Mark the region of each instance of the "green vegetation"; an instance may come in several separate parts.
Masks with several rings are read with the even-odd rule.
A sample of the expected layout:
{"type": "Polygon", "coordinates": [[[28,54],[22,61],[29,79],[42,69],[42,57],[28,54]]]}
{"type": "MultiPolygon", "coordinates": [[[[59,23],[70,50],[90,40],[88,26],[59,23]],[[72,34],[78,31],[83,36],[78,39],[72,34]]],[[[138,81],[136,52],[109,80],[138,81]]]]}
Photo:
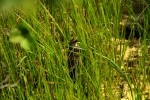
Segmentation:
{"type": "Polygon", "coordinates": [[[0,10],[0,83],[0,99],[3,100],[76,100],[121,100],[121,98],[127,97],[131,100],[146,100],[142,98],[147,98],[143,91],[148,91],[148,95],[150,95],[150,89],[144,88],[148,86],[149,82],[149,73],[150,75],[149,61],[150,57],[147,50],[149,44],[147,37],[149,25],[149,15],[148,11],[150,10],[148,4],[146,4],[146,8],[140,13],[141,17],[144,14],[143,21],[144,26],[139,25],[138,30],[142,30],[143,38],[138,40],[141,44],[141,55],[134,65],[125,64],[124,58],[127,46],[131,43],[132,39],[127,42],[124,39],[120,38],[120,34],[122,35],[124,31],[124,28],[120,29],[120,22],[123,17],[123,11],[125,6],[126,11],[131,19],[136,19],[136,15],[132,9],[129,2],[124,2],[120,0],[69,0],[58,2],[53,2],[53,4],[48,4],[37,0],[36,2],[30,4],[30,8],[27,3],[23,0],[24,4],[16,2],[19,7],[14,6],[14,3],[9,3],[8,7],[4,7],[10,0],[6,3],[2,0],[0,6],[5,9],[0,10]],[[74,67],[76,68],[74,81],[72,80],[69,74],[68,61],[69,52],[70,41],[75,39],[77,39],[77,45],[78,52],[75,52],[78,57],[76,57],[74,67]],[[131,70],[127,67],[130,66],[131,70]],[[119,45],[121,45],[119,49],[118,51],[119,45]]]}

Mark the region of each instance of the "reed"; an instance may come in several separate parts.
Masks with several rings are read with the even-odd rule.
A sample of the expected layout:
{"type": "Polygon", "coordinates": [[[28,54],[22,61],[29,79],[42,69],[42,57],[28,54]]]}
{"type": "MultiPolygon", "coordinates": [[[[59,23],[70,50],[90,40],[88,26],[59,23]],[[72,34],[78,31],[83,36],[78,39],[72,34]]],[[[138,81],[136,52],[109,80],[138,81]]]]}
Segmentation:
{"type": "MultiPolygon", "coordinates": [[[[120,29],[121,25],[120,24],[124,14],[122,10],[122,0],[73,0],[63,1],[54,5],[46,5],[48,4],[37,0],[33,8],[32,13],[27,13],[27,10],[22,9],[25,7],[17,8],[16,7],[8,12],[5,9],[0,12],[0,51],[1,49],[0,56],[0,99],[4,100],[15,99],[23,100],[24,99],[57,100],[106,100],[104,99],[113,100],[122,99],[126,97],[131,100],[150,98],[146,94],[148,90],[149,80],[149,54],[147,48],[148,48],[149,40],[146,35],[139,39],[141,53],[140,51],[140,56],[137,61],[133,61],[134,65],[130,64],[130,59],[124,61],[124,57],[129,44],[132,43],[133,38],[128,40],[128,42],[123,38],[121,38],[120,34],[124,34],[126,26],[122,26],[122,32],[120,29]],[[14,33],[20,34],[18,38],[15,37],[14,33]],[[11,39],[15,39],[12,43],[11,39]],[[72,67],[74,69],[70,71],[72,67]]],[[[143,19],[144,26],[137,28],[137,31],[142,30],[143,34],[148,33],[149,29],[148,19],[149,13],[144,14],[141,12],[140,14],[144,16],[144,21],[143,19]]],[[[134,9],[127,5],[131,4],[126,3],[128,14],[128,16],[132,19],[136,18],[134,9]]],[[[146,3],[147,10],[149,11],[149,4],[146,3]]]]}

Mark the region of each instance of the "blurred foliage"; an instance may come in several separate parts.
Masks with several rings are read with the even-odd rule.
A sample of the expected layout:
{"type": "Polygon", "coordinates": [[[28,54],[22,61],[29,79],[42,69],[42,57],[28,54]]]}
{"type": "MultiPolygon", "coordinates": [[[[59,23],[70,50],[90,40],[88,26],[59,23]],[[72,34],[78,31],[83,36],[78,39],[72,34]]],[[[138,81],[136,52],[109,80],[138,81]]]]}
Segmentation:
{"type": "Polygon", "coordinates": [[[34,41],[30,34],[30,32],[27,26],[23,23],[20,24],[15,28],[11,30],[10,35],[10,42],[20,44],[20,46],[24,49],[28,51],[29,50],[31,50],[31,46],[33,45],[34,41]]]}
{"type": "Polygon", "coordinates": [[[35,11],[35,0],[0,0],[0,11],[5,11],[10,12],[15,9],[21,9],[27,13],[34,13],[35,11]]]}

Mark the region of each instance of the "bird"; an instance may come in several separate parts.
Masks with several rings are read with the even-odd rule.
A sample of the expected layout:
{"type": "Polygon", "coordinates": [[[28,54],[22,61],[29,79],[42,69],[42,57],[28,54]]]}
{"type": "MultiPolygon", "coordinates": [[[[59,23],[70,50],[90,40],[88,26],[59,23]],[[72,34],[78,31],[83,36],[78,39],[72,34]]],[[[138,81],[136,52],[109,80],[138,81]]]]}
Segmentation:
{"type": "Polygon", "coordinates": [[[69,42],[68,55],[68,66],[70,78],[74,81],[75,81],[75,78],[76,74],[75,76],[76,71],[77,67],[76,69],[78,62],[79,55],[80,49],[78,47],[77,42],[78,44],[78,40],[76,39],[71,39],[69,42]]]}

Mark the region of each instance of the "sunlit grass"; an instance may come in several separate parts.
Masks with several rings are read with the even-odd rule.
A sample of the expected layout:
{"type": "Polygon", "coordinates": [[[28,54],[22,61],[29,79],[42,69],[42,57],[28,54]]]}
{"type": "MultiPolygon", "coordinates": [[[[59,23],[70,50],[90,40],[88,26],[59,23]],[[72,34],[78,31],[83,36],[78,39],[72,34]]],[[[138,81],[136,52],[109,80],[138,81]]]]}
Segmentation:
{"type": "MultiPolygon", "coordinates": [[[[77,0],[71,0],[68,2],[59,3],[54,6],[50,5],[49,6],[45,5],[38,1],[35,6],[34,13],[29,13],[19,8],[9,11],[7,15],[1,12],[0,19],[1,24],[0,27],[0,55],[1,59],[0,64],[1,64],[0,71],[0,99],[4,100],[15,99],[21,99],[60,100],[106,100],[104,99],[113,100],[119,100],[122,98],[123,90],[120,85],[125,84],[128,88],[127,94],[131,97],[129,99],[142,99],[142,90],[138,82],[138,78],[143,77],[142,84],[147,84],[149,81],[146,72],[147,70],[149,73],[149,67],[143,67],[149,65],[145,65],[145,61],[148,61],[149,57],[145,51],[147,50],[147,42],[145,37],[141,43],[143,44],[142,51],[142,55],[137,66],[134,78],[131,75],[128,71],[121,68],[124,64],[123,58],[128,44],[124,43],[118,43],[117,40],[120,36],[120,23],[122,15],[122,11],[120,9],[122,2],[119,0],[111,0],[108,2],[105,0],[94,0],[96,1],[88,0],[89,1],[83,0],[80,2],[77,0]],[[69,75],[68,62],[69,42],[73,39],[77,39],[78,40],[77,44],[79,49],[77,62],[76,67],[76,72],[75,81],[72,80],[69,75]],[[28,37],[21,36],[22,32],[18,28],[23,22],[24,26],[29,32],[31,41],[29,42],[28,37]],[[14,33],[19,33],[19,39],[10,37],[13,35],[14,29],[18,31],[14,33]],[[120,52],[118,55],[117,47],[119,44],[123,44],[123,48],[120,48],[120,52]],[[19,40],[23,38],[28,41],[27,43],[19,40]],[[28,45],[31,43],[31,46],[28,45]]],[[[149,27],[147,23],[145,23],[145,27],[149,27]]]]}

